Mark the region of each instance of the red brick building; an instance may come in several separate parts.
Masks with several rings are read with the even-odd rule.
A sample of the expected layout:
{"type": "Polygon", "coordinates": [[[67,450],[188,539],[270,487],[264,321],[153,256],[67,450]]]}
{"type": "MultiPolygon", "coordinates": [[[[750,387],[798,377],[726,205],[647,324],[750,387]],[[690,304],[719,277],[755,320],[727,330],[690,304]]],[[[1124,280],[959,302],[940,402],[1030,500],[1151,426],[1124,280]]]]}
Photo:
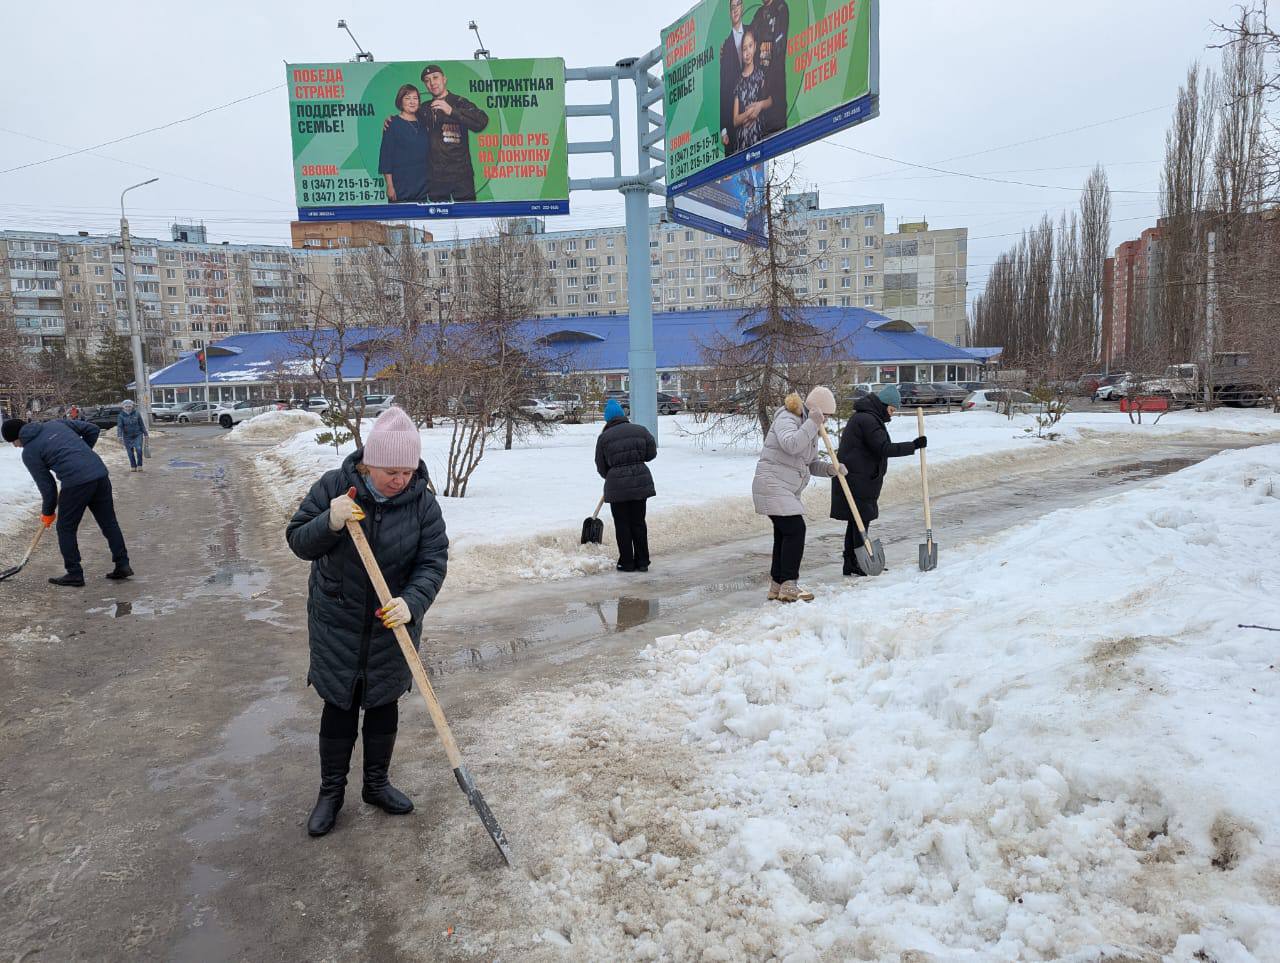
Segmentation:
{"type": "Polygon", "coordinates": [[[1116,363],[1124,360],[1131,344],[1134,325],[1141,316],[1149,295],[1149,280],[1153,269],[1152,258],[1160,237],[1159,226],[1143,231],[1139,239],[1127,241],[1118,246],[1113,257],[1107,259],[1104,274],[1104,295],[1102,337],[1102,361],[1108,370],[1116,363]]]}

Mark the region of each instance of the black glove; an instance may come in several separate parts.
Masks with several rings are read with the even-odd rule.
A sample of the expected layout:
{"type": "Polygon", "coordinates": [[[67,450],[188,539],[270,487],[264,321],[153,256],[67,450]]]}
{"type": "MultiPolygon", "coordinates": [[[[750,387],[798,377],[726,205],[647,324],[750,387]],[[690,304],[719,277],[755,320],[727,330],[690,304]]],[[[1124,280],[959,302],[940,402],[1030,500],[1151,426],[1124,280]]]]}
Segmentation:
{"type": "Polygon", "coordinates": [[[916,450],[927,448],[927,436],[921,435],[915,439],[913,443],[916,450]]]}

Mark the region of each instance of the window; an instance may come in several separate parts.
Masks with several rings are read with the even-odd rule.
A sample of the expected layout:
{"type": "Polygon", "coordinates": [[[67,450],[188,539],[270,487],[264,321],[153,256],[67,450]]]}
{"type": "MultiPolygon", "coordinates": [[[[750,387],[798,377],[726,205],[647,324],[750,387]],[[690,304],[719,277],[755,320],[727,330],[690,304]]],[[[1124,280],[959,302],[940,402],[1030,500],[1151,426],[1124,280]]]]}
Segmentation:
{"type": "Polygon", "coordinates": [[[617,301],[617,293],[612,291],[608,293],[607,300],[608,304],[615,304],[617,301]]]}
{"type": "Polygon", "coordinates": [[[851,287],[851,277],[845,276],[841,278],[841,287],[846,289],[851,287]]]}
{"type": "Polygon", "coordinates": [[[99,302],[95,306],[97,316],[106,316],[108,313],[108,304],[99,302]]]}
{"type": "Polygon", "coordinates": [[[851,244],[851,239],[846,236],[840,239],[840,249],[846,250],[850,248],[851,244]]]}
{"type": "Polygon", "coordinates": [[[166,295],[170,297],[178,297],[178,290],[176,286],[166,286],[166,295]]]}
{"type": "Polygon", "coordinates": [[[571,288],[575,288],[579,286],[579,277],[575,276],[570,276],[565,279],[565,286],[571,288]]]}
{"type": "Polygon", "coordinates": [[[575,239],[571,239],[565,242],[565,249],[569,251],[577,251],[577,242],[575,239]]]}
{"type": "Polygon", "coordinates": [[[107,297],[107,284],[94,284],[95,292],[95,296],[100,297],[107,297]]]}
{"type": "Polygon", "coordinates": [[[438,263],[447,263],[449,260],[449,251],[438,251],[437,254],[437,259],[438,263]]]}
{"type": "Polygon", "coordinates": [[[585,264],[586,268],[590,269],[594,269],[598,267],[598,262],[596,257],[592,256],[585,259],[585,264]]]}
{"type": "Polygon", "coordinates": [[[826,259],[820,259],[818,262],[818,269],[821,271],[825,271],[829,270],[829,261],[826,259]]]}
{"type": "Polygon", "coordinates": [[[819,239],[817,242],[817,249],[820,251],[825,251],[827,248],[827,243],[828,243],[826,239],[819,239]]]}
{"type": "Polygon", "coordinates": [[[685,232],[684,237],[685,242],[694,242],[694,232],[690,230],[685,232]]]}
{"type": "Polygon", "coordinates": [[[847,217],[843,217],[840,221],[840,226],[842,230],[849,230],[851,227],[851,218],[847,217]]]}
{"type": "Polygon", "coordinates": [[[874,307],[874,295],[866,294],[863,298],[863,305],[866,307],[874,307]]]}
{"type": "Polygon", "coordinates": [[[704,290],[706,298],[719,298],[719,287],[716,285],[707,285],[704,290]]]}
{"type": "Polygon", "coordinates": [[[692,267],[685,268],[685,280],[695,280],[697,276],[696,268],[692,267]]]}
{"type": "Polygon", "coordinates": [[[850,298],[846,296],[842,296],[840,299],[840,305],[846,307],[851,306],[850,298]]]}
{"type": "Polygon", "coordinates": [[[579,265],[578,259],[576,257],[566,259],[566,269],[570,270],[574,270],[578,269],[579,265]]]}
{"type": "Polygon", "coordinates": [[[863,275],[863,279],[862,286],[865,288],[873,287],[875,279],[874,275],[863,275]]]}
{"type": "Polygon", "coordinates": [[[666,251],[666,261],[669,263],[674,262],[675,258],[675,251],[666,251]]]}
{"type": "Polygon", "coordinates": [[[614,255],[607,255],[605,262],[606,266],[616,266],[616,259],[614,255]]]}
{"type": "Polygon", "coordinates": [[[665,294],[665,300],[670,303],[678,300],[679,293],[678,289],[667,288],[665,294]]]}
{"type": "Polygon", "coordinates": [[[683,260],[688,261],[693,261],[697,259],[698,252],[693,249],[686,249],[683,253],[683,260]]]}
{"type": "Polygon", "coordinates": [[[875,259],[874,255],[864,255],[864,267],[868,269],[873,269],[875,266],[875,259]]]}
{"type": "Polygon", "coordinates": [[[696,297],[696,289],[692,287],[685,287],[685,296],[686,300],[694,300],[696,297]]]}
{"type": "Polygon", "coordinates": [[[875,248],[875,240],[874,236],[866,235],[864,238],[864,248],[875,248]]]}
{"type": "Polygon", "coordinates": [[[827,231],[829,228],[829,222],[826,218],[822,218],[817,221],[817,229],[821,231],[827,231]]]}
{"type": "Polygon", "coordinates": [[[570,294],[566,296],[566,304],[570,306],[574,306],[578,305],[579,301],[579,296],[576,294],[570,294]]]}
{"type": "Polygon", "coordinates": [[[105,267],[102,265],[95,265],[94,272],[95,276],[101,277],[105,275],[105,267]]]}
{"type": "Polygon", "coordinates": [[[730,248],[726,250],[726,260],[734,261],[740,259],[741,254],[741,250],[738,246],[734,248],[730,248]]]}
{"type": "Polygon", "coordinates": [[[704,269],[704,278],[708,280],[714,280],[718,274],[718,269],[713,266],[706,266],[704,269]]]}
{"type": "Polygon", "coordinates": [[[820,278],[818,281],[818,290],[826,290],[828,286],[828,279],[824,278],[820,278]]]}
{"type": "Polygon", "coordinates": [[[599,305],[599,295],[596,293],[588,293],[586,296],[586,303],[589,305],[599,305]]]}
{"type": "Polygon", "coordinates": [[[876,218],[874,214],[864,215],[864,228],[869,229],[874,229],[876,224],[876,218]]]}

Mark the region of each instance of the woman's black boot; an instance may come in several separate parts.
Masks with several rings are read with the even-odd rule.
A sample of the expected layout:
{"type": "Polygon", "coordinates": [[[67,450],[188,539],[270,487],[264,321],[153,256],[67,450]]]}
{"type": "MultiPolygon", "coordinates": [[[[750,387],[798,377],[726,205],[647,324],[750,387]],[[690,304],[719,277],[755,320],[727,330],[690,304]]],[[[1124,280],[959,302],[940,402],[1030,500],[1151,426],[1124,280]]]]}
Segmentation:
{"type": "Polygon", "coordinates": [[[355,739],[336,739],[320,736],[319,741],[319,751],[321,763],[321,788],[316,802],[308,821],[308,833],[314,837],[325,835],[333,828],[337,815],[343,804],[351,756],[355,743],[355,739]]]}
{"type": "Polygon", "coordinates": [[[407,796],[390,784],[388,772],[397,734],[371,734],[366,731],[363,736],[364,766],[362,801],[376,806],[390,814],[407,814],[413,810],[413,803],[407,796]]]}

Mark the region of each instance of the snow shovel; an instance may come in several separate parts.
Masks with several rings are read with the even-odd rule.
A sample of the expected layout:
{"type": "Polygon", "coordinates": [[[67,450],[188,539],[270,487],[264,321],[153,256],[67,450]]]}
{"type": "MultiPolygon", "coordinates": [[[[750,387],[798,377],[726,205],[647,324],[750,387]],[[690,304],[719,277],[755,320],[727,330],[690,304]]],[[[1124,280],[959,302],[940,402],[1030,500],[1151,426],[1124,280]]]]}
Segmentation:
{"type": "Polygon", "coordinates": [[[21,561],[15,566],[6,569],[0,572],[0,581],[8,579],[22,571],[31,558],[39,543],[45,530],[45,526],[42,523],[21,561]]]}
{"type": "MultiPolygon", "coordinates": [[[[398,626],[393,631],[412,674],[427,704],[428,711],[444,747],[456,780],[508,866],[513,865],[513,858],[506,837],[480,791],[476,787],[460,753],[442,709],[439,704],[417,652],[407,631],[403,626],[398,626]]],[[[346,525],[381,604],[386,606],[393,598],[363,531],[357,522],[350,520],[346,525]]]]}
{"type": "Polygon", "coordinates": [[[582,527],[581,544],[602,544],[604,529],[604,522],[598,517],[604,505],[604,496],[603,493],[593,515],[584,520],[582,527]]]}
{"type": "MultiPolygon", "coordinates": [[[[863,547],[855,547],[854,552],[859,566],[866,575],[875,576],[881,575],[885,569],[885,560],[883,548],[880,540],[869,541],[866,530],[845,476],[837,473],[836,477],[847,499],[852,515],[862,539],[863,547]]],[[[824,424],[818,428],[824,441],[833,465],[838,467],[840,463],[824,424]]]]}
{"type": "MultiPolygon", "coordinates": [[[[937,545],[933,539],[927,472],[926,450],[922,447],[919,451],[925,523],[926,529],[926,542],[918,546],[919,554],[919,567],[921,571],[930,571],[936,569],[938,560],[938,554],[937,545]]],[[[917,408],[918,426],[918,435],[925,435],[923,408],[917,408]]]]}

